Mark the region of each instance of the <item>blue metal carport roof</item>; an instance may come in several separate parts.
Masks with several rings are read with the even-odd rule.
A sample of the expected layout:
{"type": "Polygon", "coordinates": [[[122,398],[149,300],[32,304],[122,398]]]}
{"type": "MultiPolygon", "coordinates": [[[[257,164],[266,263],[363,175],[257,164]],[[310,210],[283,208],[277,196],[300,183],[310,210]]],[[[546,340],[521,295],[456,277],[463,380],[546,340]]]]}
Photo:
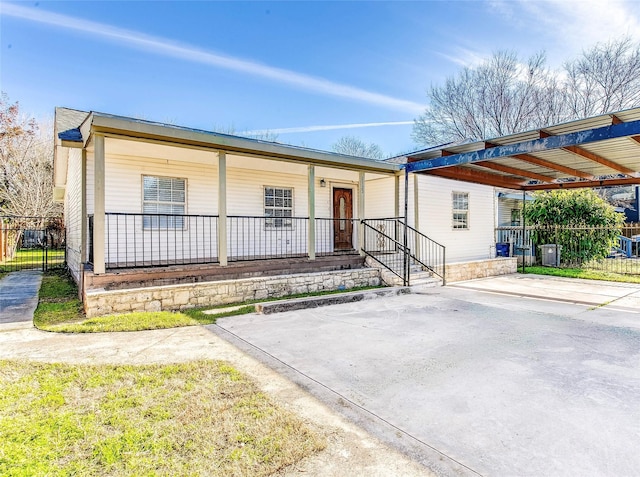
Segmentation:
{"type": "Polygon", "coordinates": [[[640,107],[618,112],[546,127],[540,129],[477,142],[435,148],[406,155],[406,171],[427,174],[452,179],[518,190],[537,190],[586,187],[601,187],[632,184],[640,184],[640,107]]]}

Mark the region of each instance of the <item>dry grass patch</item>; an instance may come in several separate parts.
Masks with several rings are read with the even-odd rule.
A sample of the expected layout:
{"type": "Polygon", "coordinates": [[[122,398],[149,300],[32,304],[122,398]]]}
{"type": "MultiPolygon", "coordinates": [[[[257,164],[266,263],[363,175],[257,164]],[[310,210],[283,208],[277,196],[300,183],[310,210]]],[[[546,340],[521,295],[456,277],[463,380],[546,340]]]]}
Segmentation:
{"type": "Polygon", "coordinates": [[[119,475],[171,475],[252,476],[269,475],[324,448],[325,442],[293,415],[275,405],[246,377],[224,362],[202,361],[183,364],[138,366],[42,364],[0,360],[0,475],[16,476],[39,475],[119,475]]]}

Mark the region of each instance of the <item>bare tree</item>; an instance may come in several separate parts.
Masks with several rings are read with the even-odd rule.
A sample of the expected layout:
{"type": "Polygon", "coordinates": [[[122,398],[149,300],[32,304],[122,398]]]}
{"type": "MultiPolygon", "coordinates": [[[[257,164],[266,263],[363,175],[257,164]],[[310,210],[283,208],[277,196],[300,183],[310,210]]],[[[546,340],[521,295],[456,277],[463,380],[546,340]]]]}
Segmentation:
{"type": "Polygon", "coordinates": [[[332,150],[337,153],[353,156],[362,157],[379,160],[383,159],[384,155],[381,149],[377,144],[373,143],[368,144],[356,137],[352,136],[344,136],[332,145],[332,150]]]}
{"type": "Polygon", "coordinates": [[[581,118],[620,110],[640,105],[640,43],[634,43],[628,36],[619,40],[598,44],[589,50],[583,52],[581,56],[575,60],[565,63],[568,113],[575,118],[581,118]]]}
{"type": "Polygon", "coordinates": [[[546,65],[545,55],[541,52],[522,63],[514,52],[498,52],[476,68],[465,68],[456,76],[448,78],[442,86],[432,86],[428,92],[429,104],[424,113],[415,120],[412,138],[418,143],[429,145],[465,140],[479,140],[532,129],[555,123],[614,111],[640,105],[640,44],[634,44],[628,37],[620,40],[597,45],[585,51],[576,59],[565,63],[563,71],[551,71],[546,65]]]}
{"type": "Polygon", "coordinates": [[[61,206],[53,201],[53,127],[51,122],[39,124],[34,118],[21,114],[18,102],[10,104],[6,93],[0,99],[0,215],[50,217],[61,214],[61,206]]]}
{"type": "Polygon", "coordinates": [[[488,60],[476,68],[465,68],[455,77],[448,78],[443,86],[432,86],[428,94],[430,103],[424,114],[417,118],[414,125],[413,137],[416,142],[423,144],[433,144],[470,139],[488,138],[534,127],[546,121],[552,121],[560,116],[562,103],[558,95],[557,80],[546,66],[545,57],[543,53],[532,56],[524,63],[520,62],[517,55],[513,52],[502,51],[495,54],[488,60]]]}

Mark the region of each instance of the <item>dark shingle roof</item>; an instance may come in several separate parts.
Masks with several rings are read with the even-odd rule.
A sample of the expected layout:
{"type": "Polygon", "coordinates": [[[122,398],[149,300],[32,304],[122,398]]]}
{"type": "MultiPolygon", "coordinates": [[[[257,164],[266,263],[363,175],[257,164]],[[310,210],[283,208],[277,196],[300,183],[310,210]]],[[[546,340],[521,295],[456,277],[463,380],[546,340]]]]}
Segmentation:
{"type": "Polygon", "coordinates": [[[80,111],[62,107],[56,107],[55,112],[55,127],[57,135],[60,140],[79,142],[83,140],[80,128],[81,124],[85,121],[89,114],[88,112],[80,111]]]}

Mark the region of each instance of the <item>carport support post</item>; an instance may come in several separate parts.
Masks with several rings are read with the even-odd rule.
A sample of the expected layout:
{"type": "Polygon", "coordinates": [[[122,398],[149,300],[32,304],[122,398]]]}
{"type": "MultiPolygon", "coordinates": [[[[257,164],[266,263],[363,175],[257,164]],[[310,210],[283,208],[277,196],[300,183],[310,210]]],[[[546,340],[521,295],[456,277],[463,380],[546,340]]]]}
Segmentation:
{"type": "Polygon", "coordinates": [[[358,232],[359,252],[361,256],[365,256],[364,249],[365,245],[364,238],[365,230],[364,225],[362,221],[365,217],[365,172],[359,172],[358,202],[358,232]]]}
{"type": "Polygon", "coordinates": [[[403,276],[404,286],[409,286],[408,261],[407,236],[408,218],[408,200],[409,180],[408,171],[405,167],[404,172],[405,172],[404,191],[404,220],[403,243],[404,247],[403,260],[403,276]]]}
{"type": "MultiPolygon", "coordinates": [[[[526,220],[525,216],[526,206],[526,190],[523,190],[523,195],[522,218],[523,229],[522,250],[522,262],[523,260],[522,269],[522,273],[525,274],[526,258],[526,245],[527,247],[526,238],[526,220]]],[[[531,246],[533,247],[533,243],[531,246]]]]}
{"type": "Polygon", "coordinates": [[[395,173],[394,178],[394,210],[395,226],[393,239],[398,240],[399,238],[399,229],[400,223],[398,219],[400,218],[400,175],[395,173]]]}

